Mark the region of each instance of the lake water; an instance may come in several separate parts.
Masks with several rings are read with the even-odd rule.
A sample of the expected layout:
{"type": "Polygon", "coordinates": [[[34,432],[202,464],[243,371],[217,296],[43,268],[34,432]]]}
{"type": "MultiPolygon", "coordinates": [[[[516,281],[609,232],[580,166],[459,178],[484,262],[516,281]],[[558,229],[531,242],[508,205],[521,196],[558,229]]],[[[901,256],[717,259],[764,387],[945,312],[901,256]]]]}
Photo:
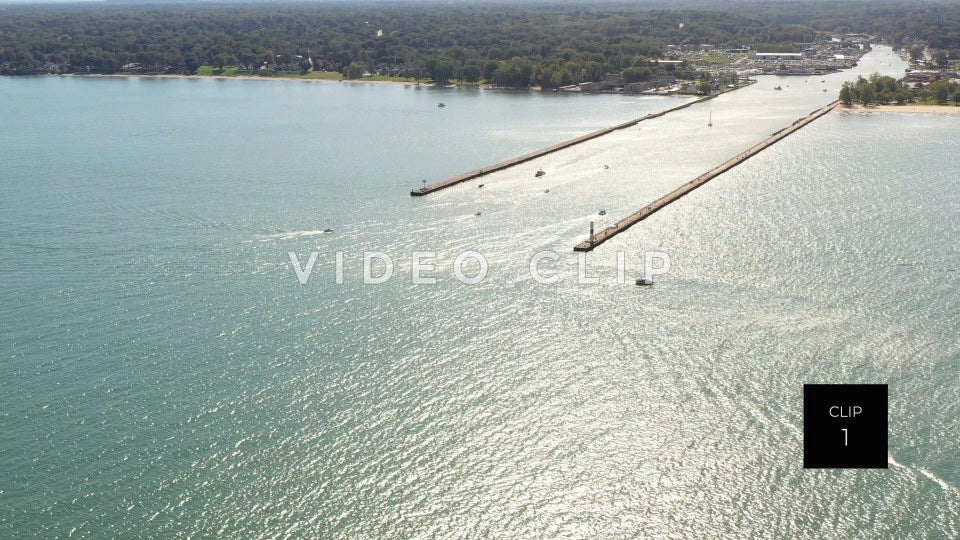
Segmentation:
{"type": "MultiPolygon", "coordinates": [[[[831,113],[589,254],[587,271],[599,285],[578,284],[573,245],[585,238],[591,220],[604,227],[833,99],[846,73],[806,78],[761,77],[750,87],[429,197],[410,198],[411,187],[683,102],[683,98],[596,96],[303,82],[88,78],[0,79],[0,537],[218,536],[425,537],[960,537],[960,220],[960,131],[955,116],[831,113]],[[889,470],[803,470],[802,465],[802,384],[847,382],[890,384],[889,470]],[[647,250],[667,252],[673,265],[652,289],[631,286],[647,250]],[[395,276],[379,286],[361,283],[363,251],[381,251],[394,258],[395,276]],[[488,260],[488,278],[473,286],[452,277],[454,259],[472,249],[488,260]],[[411,256],[416,251],[436,252],[436,285],[411,284],[411,256]],[[543,249],[560,255],[543,265],[561,278],[549,286],[530,279],[529,259],[543,249]],[[308,284],[299,284],[287,252],[319,254],[308,284]],[[617,251],[626,254],[626,284],[616,283],[617,251]],[[343,284],[335,282],[336,252],[344,254],[343,284]]],[[[879,47],[855,71],[902,74],[904,63],[879,47]]]]}

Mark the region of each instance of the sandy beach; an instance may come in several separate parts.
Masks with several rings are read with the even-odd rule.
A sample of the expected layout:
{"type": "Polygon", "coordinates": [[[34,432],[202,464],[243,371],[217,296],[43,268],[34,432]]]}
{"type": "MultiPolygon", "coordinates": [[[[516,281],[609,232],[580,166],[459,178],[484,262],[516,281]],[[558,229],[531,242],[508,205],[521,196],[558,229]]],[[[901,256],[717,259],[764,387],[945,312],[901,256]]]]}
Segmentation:
{"type": "MultiPolygon", "coordinates": [[[[430,82],[376,80],[362,79],[332,79],[306,78],[279,76],[235,75],[226,76],[222,75],[155,74],[120,73],[101,74],[95,73],[69,73],[50,76],[97,78],[158,78],[181,79],[209,79],[232,80],[281,81],[288,81],[318,83],[373,84],[408,85],[430,87],[437,88],[430,82]]],[[[444,88],[477,88],[516,91],[532,90],[537,91],[543,91],[543,87],[535,86],[523,88],[500,87],[488,84],[455,83],[448,85],[444,88]]]]}
{"type": "Polygon", "coordinates": [[[887,112],[910,113],[960,114],[960,107],[948,105],[876,105],[870,106],[854,105],[850,107],[840,106],[837,110],[848,112],[887,112]]]}

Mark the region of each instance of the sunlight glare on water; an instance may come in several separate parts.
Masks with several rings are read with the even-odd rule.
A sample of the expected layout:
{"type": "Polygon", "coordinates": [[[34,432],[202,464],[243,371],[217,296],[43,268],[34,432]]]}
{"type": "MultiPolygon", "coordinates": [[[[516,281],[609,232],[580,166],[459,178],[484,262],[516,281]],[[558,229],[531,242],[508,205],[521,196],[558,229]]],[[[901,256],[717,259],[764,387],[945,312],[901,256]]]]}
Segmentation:
{"type": "MultiPolygon", "coordinates": [[[[955,377],[960,356],[959,191],[960,141],[955,117],[831,113],[589,254],[589,272],[602,278],[598,286],[577,285],[573,245],[586,237],[589,221],[605,227],[833,99],[846,73],[814,79],[761,77],[755,85],[713,99],[711,129],[704,103],[422,199],[407,196],[412,187],[682,102],[680,98],[573,96],[325,83],[48,78],[0,80],[0,200],[2,392],[0,406],[0,536],[168,536],[187,529],[201,536],[440,537],[750,537],[847,538],[868,531],[892,537],[960,537],[959,398],[955,377]],[[879,382],[891,385],[889,470],[802,470],[802,383],[879,382]],[[644,250],[666,251],[673,266],[652,289],[631,286],[644,250]],[[362,251],[382,251],[395,258],[396,277],[379,286],[361,284],[362,251]],[[470,248],[489,260],[489,278],[469,287],[452,278],[453,259],[470,248]],[[560,253],[558,285],[538,285],[527,273],[531,255],[546,248],[560,253]],[[437,252],[436,285],[411,284],[410,256],[420,250],[437,252]],[[288,251],[319,253],[312,280],[300,286],[288,258],[288,251]],[[627,252],[627,285],[616,284],[616,251],[627,252]],[[334,282],[335,252],[345,253],[344,284],[334,282]]],[[[863,59],[858,72],[903,72],[903,62],[883,47],[863,59]]]]}

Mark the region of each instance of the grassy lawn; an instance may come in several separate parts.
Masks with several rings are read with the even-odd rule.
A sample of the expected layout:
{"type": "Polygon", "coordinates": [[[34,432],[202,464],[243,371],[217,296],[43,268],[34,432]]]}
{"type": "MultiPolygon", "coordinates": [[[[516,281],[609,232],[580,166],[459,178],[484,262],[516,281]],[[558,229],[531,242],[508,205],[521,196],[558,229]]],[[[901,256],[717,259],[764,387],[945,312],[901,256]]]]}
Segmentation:
{"type": "Polygon", "coordinates": [[[415,78],[409,77],[390,76],[384,75],[371,75],[360,80],[371,81],[384,81],[407,82],[416,82],[415,78]]]}
{"type": "Polygon", "coordinates": [[[238,68],[234,66],[227,66],[222,69],[214,66],[200,66],[195,74],[202,76],[233,76],[237,74],[238,68]]]}
{"type": "Polygon", "coordinates": [[[339,80],[344,78],[342,73],[337,72],[315,71],[311,71],[306,74],[294,73],[288,73],[284,72],[279,76],[306,79],[339,80]]]}
{"type": "MultiPolygon", "coordinates": [[[[304,79],[335,80],[345,80],[344,76],[341,72],[314,71],[304,74],[297,72],[285,72],[275,72],[262,75],[266,77],[304,79]]],[[[209,66],[205,65],[197,69],[196,74],[200,76],[234,76],[238,74],[238,67],[234,66],[228,66],[222,69],[214,66],[209,66]]],[[[372,75],[358,80],[359,81],[386,81],[409,82],[416,82],[414,78],[377,75],[372,75]]]]}
{"type": "Polygon", "coordinates": [[[922,99],[918,97],[913,104],[916,105],[929,105],[952,106],[957,106],[957,103],[953,101],[948,99],[948,101],[944,103],[940,103],[933,99],[922,99]]]}

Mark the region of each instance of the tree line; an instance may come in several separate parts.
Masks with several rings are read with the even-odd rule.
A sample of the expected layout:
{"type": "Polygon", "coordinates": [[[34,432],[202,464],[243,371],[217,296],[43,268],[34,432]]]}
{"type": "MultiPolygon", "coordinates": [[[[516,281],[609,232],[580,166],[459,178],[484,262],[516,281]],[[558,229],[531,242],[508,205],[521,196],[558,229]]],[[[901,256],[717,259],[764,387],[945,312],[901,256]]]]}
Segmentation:
{"type": "Polygon", "coordinates": [[[834,32],[864,32],[876,34],[897,46],[918,43],[941,49],[941,63],[960,57],[960,5],[952,3],[909,4],[893,0],[842,3],[819,1],[797,3],[731,1],[720,4],[698,0],[678,0],[668,9],[658,9],[662,4],[642,0],[634,4],[617,3],[443,4],[428,3],[222,4],[73,5],[7,6],[0,13],[0,74],[22,74],[59,71],[113,73],[134,62],[147,72],[194,73],[201,65],[236,66],[248,71],[338,71],[352,79],[369,72],[446,82],[483,80],[506,86],[561,86],[600,78],[607,72],[649,68],[661,72],[647,60],[672,53],[667,45],[738,47],[787,52],[796,50],[795,44],[813,41],[834,32]]]}
{"type": "Polygon", "coordinates": [[[789,47],[793,41],[811,41],[819,35],[810,28],[788,24],[767,24],[744,15],[699,9],[653,10],[614,4],[445,5],[417,4],[312,4],[90,6],[12,6],[0,13],[0,69],[7,74],[61,71],[113,73],[132,63],[148,72],[193,73],[202,65],[233,66],[256,71],[339,71],[349,78],[376,72],[446,83],[455,80],[474,82],[482,80],[505,86],[560,86],[603,78],[605,73],[628,70],[641,80],[664,71],[648,61],[669,54],[668,44],[689,45],[710,44],[720,47],[789,47]]]}
{"type": "Polygon", "coordinates": [[[772,2],[752,4],[747,8],[757,18],[767,23],[788,23],[803,24],[818,30],[834,33],[865,33],[877,36],[897,48],[918,43],[942,50],[955,59],[960,57],[960,6],[955,2],[940,0],[920,2],[911,2],[900,0],[872,0],[868,2],[839,2],[828,0],[815,0],[803,2],[772,2]]]}
{"type": "Polygon", "coordinates": [[[859,77],[856,81],[844,83],[840,89],[839,98],[844,105],[849,106],[858,103],[865,105],[879,104],[883,105],[892,103],[903,104],[920,100],[924,101],[931,100],[939,104],[946,104],[952,100],[955,104],[960,105],[960,84],[945,80],[938,80],[918,89],[911,89],[901,80],[897,80],[889,76],[884,76],[874,73],[868,78],[859,77]]]}

